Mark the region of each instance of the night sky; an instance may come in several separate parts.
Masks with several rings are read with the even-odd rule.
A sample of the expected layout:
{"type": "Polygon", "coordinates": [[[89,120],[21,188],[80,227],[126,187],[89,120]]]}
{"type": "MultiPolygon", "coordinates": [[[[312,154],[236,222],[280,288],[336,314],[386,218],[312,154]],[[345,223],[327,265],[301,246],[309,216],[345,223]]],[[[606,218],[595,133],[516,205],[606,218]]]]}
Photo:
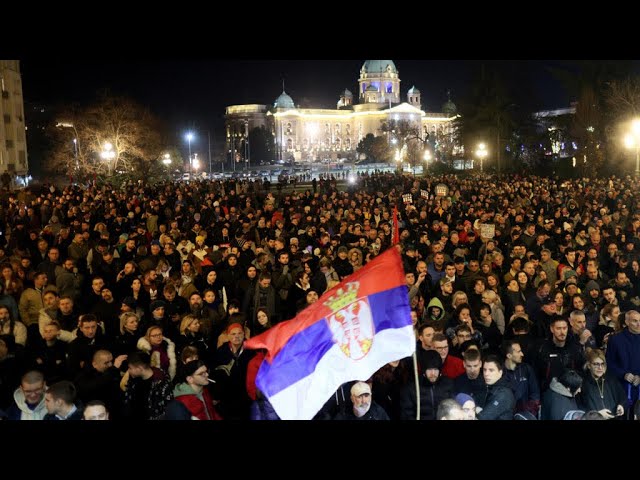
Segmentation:
{"type": "MultiPolygon", "coordinates": [[[[111,63],[85,63],[68,59],[23,58],[21,64],[25,101],[49,105],[70,102],[90,102],[100,88],[109,88],[112,92],[126,95],[147,106],[164,120],[176,134],[191,128],[203,131],[209,129],[221,136],[225,106],[246,103],[271,104],[281,92],[284,77],[286,92],[302,107],[335,108],[339,93],[346,87],[356,95],[359,71],[365,59],[341,60],[194,59],[176,60],[157,59],[111,63]]],[[[402,97],[406,101],[406,91],[414,85],[421,90],[423,109],[430,111],[440,111],[450,89],[453,102],[467,94],[481,60],[413,60],[393,59],[400,73],[402,97]]],[[[554,108],[568,106],[570,98],[548,69],[559,61],[518,61],[497,62],[498,68],[514,71],[531,79],[534,94],[531,107],[535,109],[554,108]]]]}

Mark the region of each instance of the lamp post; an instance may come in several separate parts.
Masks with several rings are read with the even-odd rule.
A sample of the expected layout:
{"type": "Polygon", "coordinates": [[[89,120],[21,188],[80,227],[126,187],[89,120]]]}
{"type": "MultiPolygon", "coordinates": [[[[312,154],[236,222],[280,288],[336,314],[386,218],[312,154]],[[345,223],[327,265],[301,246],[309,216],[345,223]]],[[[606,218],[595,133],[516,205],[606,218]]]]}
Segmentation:
{"type": "Polygon", "coordinates": [[[191,142],[194,137],[193,133],[188,131],[185,137],[188,142],[189,163],[189,170],[190,176],[192,173],[192,168],[191,149],[191,142]]]}
{"type": "Polygon", "coordinates": [[[625,146],[630,149],[635,149],[636,157],[636,165],[635,172],[636,176],[640,176],[640,119],[636,119],[632,121],[631,128],[631,132],[625,136],[625,146]]]}
{"type": "Polygon", "coordinates": [[[425,168],[425,176],[428,170],[429,162],[431,159],[431,152],[427,149],[426,148],[424,152],[425,168]]]}
{"type": "Polygon", "coordinates": [[[476,155],[479,157],[480,161],[480,168],[481,174],[483,171],[483,161],[486,156],[487,156],[488,152],[484,143],[480,143],[478,146],[478,150],[476,151],[476,155]]]}
{"type": "Polygon", "coordinates": [[[112,161],[116,157],[116,153],[113,149],[113,145],[109,142],[104,142],[103,149],[100,155],[102,159],[107,162],[108,170],[108,176],[111,177],[112,161]]]}
{"type": "Polygon", "coordinates": [[[163,164],[168,167],[171,163],[171,158],[169,153],[165,153],[162,160],[163,164]]]}

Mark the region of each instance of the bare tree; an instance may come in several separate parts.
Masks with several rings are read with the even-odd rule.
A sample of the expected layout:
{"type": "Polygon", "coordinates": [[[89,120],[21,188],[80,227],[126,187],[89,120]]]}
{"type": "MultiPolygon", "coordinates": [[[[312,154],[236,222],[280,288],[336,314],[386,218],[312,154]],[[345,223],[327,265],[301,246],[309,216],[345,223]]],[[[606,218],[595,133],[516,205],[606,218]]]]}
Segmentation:
{"type": "Polygon", "coordinates": [[[151,162],[157,162],[163,149],[160,124],[156,118],[145,108],[137,104],[130,99],[102,94],[96,103],[83,109],[72,108],[59,114],[58,128],[53,131],[52,148],[49,154],[48,169],[81,178],[104,177],[119,173],[127,173],[142,179],[149,168],[151,162]],[[100,155],[109,150],[110,155],[100,155]],[[76,140],[72,146],[71,139],[76,140]]]}

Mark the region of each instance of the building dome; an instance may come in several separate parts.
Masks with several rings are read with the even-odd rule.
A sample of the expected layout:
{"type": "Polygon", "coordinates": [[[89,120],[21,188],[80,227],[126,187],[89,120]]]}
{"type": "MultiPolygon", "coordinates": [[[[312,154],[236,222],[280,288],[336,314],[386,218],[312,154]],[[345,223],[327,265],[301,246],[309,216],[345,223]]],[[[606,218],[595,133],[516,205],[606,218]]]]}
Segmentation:
{"type": "Polygon", "coordinates": [[[366,89],[367,92],[378,92],[378,88],[372,84],[370,84],[366,89]]]}
{"type": "Polygon", "coordinates": [[[413,86],[409,89],[408,94],[420,94],[420,90],[418,89],[414,86],[413,86]]]}
{"type": "Polygon", "coordinates": [[[351,97],[352,99],[353,95],[352,92],[351,92],[347,89],[345,89],[341,94],[341,96],[347,97],[351,97]]]}
{"type": "Polygon", "coordinates": [[[281,95],[275,100],[274,104],[274,108],[296,108],[294,103],[291,97],[283,91],[281,95]]]}
{"type": "Polygon", "coordinates": [[[366,73],[370,74],[383,73],[387,71],[387,66],[389,66],[392,73],[398,73],[393,61],[391,60],[366,60],[362,68],[366,73]]]}
{"type": "Polygon", "coordinates": [[[449,99],[448,101],[444,103],[442,107],[442,111],[447,114],[456,114],[457,110],[457,108],[455,104],[449,99]]]}

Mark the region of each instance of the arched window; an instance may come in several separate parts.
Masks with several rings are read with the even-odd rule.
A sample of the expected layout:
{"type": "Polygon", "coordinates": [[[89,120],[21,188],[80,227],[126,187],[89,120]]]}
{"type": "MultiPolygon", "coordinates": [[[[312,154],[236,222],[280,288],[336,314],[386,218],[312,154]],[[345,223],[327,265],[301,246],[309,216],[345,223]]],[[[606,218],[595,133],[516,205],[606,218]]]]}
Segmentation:
{"type": "Polygon", "coordinates": [[[327,123],[325,125],[325,132],[327,135],[330,134],[330,125],[331,124],[327,123]]]}
{"type": "Polygon", "coordinates": [[[350,131],[351,127],[350,124],[346,124],[346,135],[350,135],[351,132],[350,131]]]}
{"type": "Polygon", "coordinates": [[[337,138],[335,144],[336,150],[341,150],[342,145],[341,143],[341,139],[339,138],[337,138]]]}
{"type": "Polygon", "coordinates": [[[335,134],[338,135],[340,134],[341,130],[341,125],[339,124],[335,124],[334,131],[335,134]]]}
{"type": "Polygon", "coordinates": [[[351,150],[351,140],[350,138],[346,138],[345,143],[345,150],[351,150]]]}
{"type": "Polygon", "coordinates": [[[292,133],[292,125],[291,123],[287,123],[286,130],[286,134],[289,135],[292,133]]]}
{"type": "Polygon", "coordinates": [[[287,139],[287,150],[292,150],[293,148],[293,143],[292,139],[288,138],[290,139],[287,139]]]}

